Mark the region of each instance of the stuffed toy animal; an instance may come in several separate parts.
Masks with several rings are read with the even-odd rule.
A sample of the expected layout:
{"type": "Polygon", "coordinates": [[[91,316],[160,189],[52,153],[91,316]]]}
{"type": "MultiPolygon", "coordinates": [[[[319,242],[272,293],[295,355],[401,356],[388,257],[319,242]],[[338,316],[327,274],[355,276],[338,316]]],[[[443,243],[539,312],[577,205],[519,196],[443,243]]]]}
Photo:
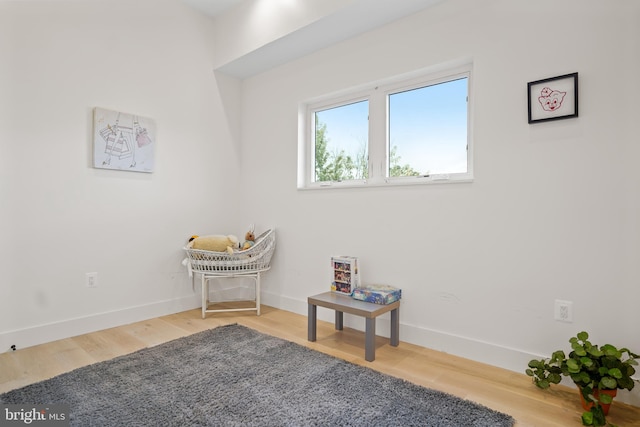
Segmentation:
{"type": "Polygon", "coordinates": [[[252,247],[255,243],[254,227],[255,226],[251,225],[249,230],[245,235],[245,240],[242,246],[242,250],[246,250],[252,247]]]}
{"type": "Polygon", "coordinates": [[[232,254],[234,253],[234,248],[237,248],[239,241],[237,237],[233,235],[209,235],[205,236],[192,236],[187,246],[194,249],[204,250],[208,251],[225,252],[232,254]]]}

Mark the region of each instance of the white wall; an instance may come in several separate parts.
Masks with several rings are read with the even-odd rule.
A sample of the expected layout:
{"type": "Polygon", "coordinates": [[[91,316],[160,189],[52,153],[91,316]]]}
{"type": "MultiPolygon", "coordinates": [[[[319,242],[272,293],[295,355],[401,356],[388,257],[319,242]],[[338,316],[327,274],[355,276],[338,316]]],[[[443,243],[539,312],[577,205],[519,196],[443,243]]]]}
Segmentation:
{"type": "MultiPolygon", "coordinates": [[[[631,0],[611,2],[585,1],[449,0],[423,12],[243,81],[242,181],[245,205],[255,206],[255,212],[241,212],[241,218],[278,224],[278,248],[273,269],[264,279],[264,302],[305,315],[307,296],[330,288],[329,257],[334,254],[359,256],[365,283],[389,283],[403,289],[400,339],[523,372],[530,357],[549,355],[555,349],[569,349],[568,338],[581,330],[589,331],[595,343],[608,342],[640,351],[640,285],[639,178],[635,168],[640,152],[635,124],[640,113],[637,71],[640,67],[640,3],[631,0]],[[296,190],[298,104],[302,101],[363,83],[463,58],[472,58],[474,85],[472,99],[474,112],[475,182],[468,184],[310,191],[296,190]],[[532,125],[527,124],[526,82],[573,72],[580,72],[580,118],[532,125]],[[554,299],[574,301],[574,323],[560,323],[553,319],[554,299]]],[[[346,322],[363,329],[362,318],[348,318],[346,322]]],[[[625,399],[640,404],[639,392],[625,399]]],[[[333,319],[327,309],[319,315],[333,319]]],[[[377,322],[382,333],[386,322],[377,322]]]]}
{"type": "Polygon", "coordinates": [[[189,235],[226,231],[238,233],[232,213],[236,206],[238,162],[237,123],[239,82],[225,77],[217,80],[213,72],[213,22],[174,0],[96,0],[87,1],[58,1],[0,2],[0,287],[0,352],[12,345],[25,346],[199,306],[199,291],[193,292],[181,262],[183,255],[181,249],[189,235]],[[156,169],[150,174],[104,170],[92,168],[92,108],[101,107],[153,118],[157,125],[156,169]],[[85,288],[85,272],[97,272],[99,285],[96,289],[85,288]]]}

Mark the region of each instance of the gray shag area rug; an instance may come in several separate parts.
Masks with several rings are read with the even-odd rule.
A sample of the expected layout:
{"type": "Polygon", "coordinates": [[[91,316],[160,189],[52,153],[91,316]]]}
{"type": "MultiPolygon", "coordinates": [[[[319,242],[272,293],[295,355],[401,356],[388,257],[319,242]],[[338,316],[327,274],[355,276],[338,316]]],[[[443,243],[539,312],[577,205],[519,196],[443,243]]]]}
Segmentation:
{"type": "Polygon", "coordinates": [[[68,373],[0,395],[0,404],[70,404],[70,421],[73,426],[374,426],[481,426],[492,427],[513,426],[514,418],[472,402],[419,386],[378,372],[239,325],[229,325],[202,332],[107,361],[83,367],[68,373]]]}

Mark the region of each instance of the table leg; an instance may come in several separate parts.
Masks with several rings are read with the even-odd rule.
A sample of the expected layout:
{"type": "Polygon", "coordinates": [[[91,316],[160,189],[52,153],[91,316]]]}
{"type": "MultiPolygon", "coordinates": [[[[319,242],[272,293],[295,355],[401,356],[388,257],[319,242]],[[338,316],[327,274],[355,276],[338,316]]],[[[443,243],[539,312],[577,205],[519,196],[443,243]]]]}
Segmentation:
{"type": "Polygon", "coordinates": [[[375,318],[366,318],[365,355],[365,360],[370,362],[375,360],[375,342],[376,330],[375,318]]]}
{"type": "Polygon", "coordinates": [[[343,312],[336,310],[335,313],[335,329],[338,330],[343,330],[343,312]]]}
{"type": "Polygon", "coordinates": [[[258,272],[255,277],[256,285],[255,283],[256,289],[255,293],[256,311],[256,315],[259,316],[260,314],[261,307],[260,300],[261,288],[260,290],[261,281],[260,272],[258,272]]]}
{"type": "Polygon", "coordinates": [[[316,324],[317,310],[317,306],[309,303],[308,306],[308,341],[316,341],[316,324]]]}
{"type": "Polygon", "coordinates": [[[206,318],[206,313],[208,302],[208,282],[206,277],[203,273],[202,276],[201,280],[202,290],[201,288],[202,293],[201,297],[202,299],[202,319],[206,318]]]}
{"type": "Polygon", "coordinates": [[[391,320],[390,343],[391,346],[399,346],[399,307],[391,311],[391,320]]]}

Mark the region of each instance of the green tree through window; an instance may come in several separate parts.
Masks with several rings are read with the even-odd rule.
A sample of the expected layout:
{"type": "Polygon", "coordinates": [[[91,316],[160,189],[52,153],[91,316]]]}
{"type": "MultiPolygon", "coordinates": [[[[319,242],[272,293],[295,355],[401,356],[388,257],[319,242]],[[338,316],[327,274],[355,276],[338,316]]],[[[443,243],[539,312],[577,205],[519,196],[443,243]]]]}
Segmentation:
{"type": "Polygon", "coordinates": [[[410,164],[401,165],[401,156],[397,154],[398,147],[395,144],[390,151],[390,157],[389,161],[390,165],[389,170],[389,174],[391,177],[414,176],[419,176],[421,173],[413,169],[410,164]]]}
{"type": "MultiPolygon", "coordinates": [[[[315,139],[315,175],[316,181],[337,181],[364,179],[368,179],[368,159],[366,153],[366,147],[364,141],[358,151],[353,156],[346,153],[344,149],[336,149],[329,151],[328,146],[329,140],[327,128],[326,124],[316,120],[315,139]]],[[[414,170],[409,164],[401,165],[401,158],[397,153],[397,148],[395,145],[390,152],[390,176],[398,177],[401,176],[416,176],[420,173],[414,170]]]]}

